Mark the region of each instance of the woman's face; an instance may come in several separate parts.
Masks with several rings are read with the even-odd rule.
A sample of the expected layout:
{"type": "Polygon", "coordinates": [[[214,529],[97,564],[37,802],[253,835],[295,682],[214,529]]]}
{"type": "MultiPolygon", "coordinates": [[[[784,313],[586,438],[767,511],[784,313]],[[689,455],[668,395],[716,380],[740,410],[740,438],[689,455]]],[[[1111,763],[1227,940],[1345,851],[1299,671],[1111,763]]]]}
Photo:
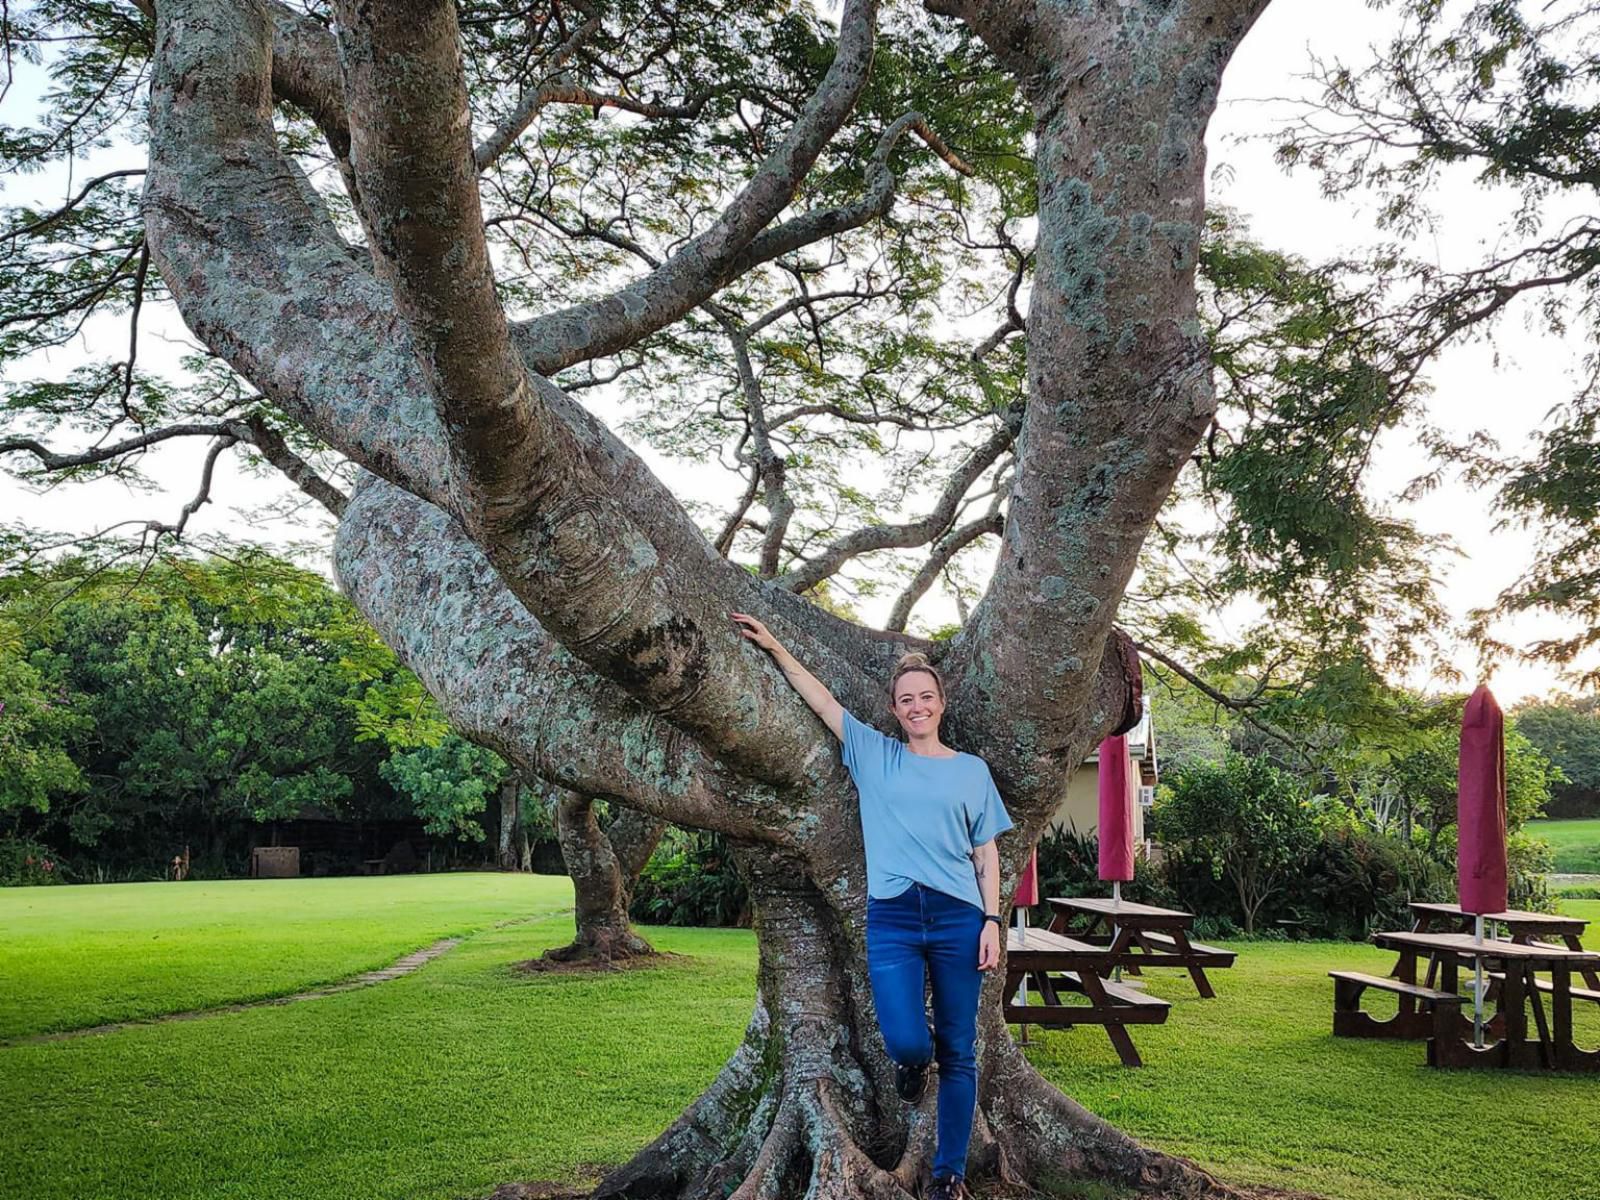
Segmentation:
{"type": "Polygon", "coordinates": [[[907,671],[896,681],[892,699],[893,711],[908,738],[929,735],[936,735],[945,705],[934,677],[926,671],[907,671]]]}

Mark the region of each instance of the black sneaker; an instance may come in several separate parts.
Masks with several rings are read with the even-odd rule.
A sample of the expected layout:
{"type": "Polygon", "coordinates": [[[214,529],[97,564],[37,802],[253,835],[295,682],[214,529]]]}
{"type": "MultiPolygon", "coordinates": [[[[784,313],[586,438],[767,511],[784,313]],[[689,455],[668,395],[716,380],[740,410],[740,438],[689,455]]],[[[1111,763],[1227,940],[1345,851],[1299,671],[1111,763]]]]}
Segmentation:
{"type": "Polygon", "coordinates": [[[966,1188],[962,1177],[953,1175],[934,1180],[931,1189],[928,1194],[927,1200],[970,1200],[970,1193],[966,1188]]]}
{"type": "Polygon", "coordinates": [[[914,1105],[920,1102],[926,1091],[928,1070],[926,1063],[910,1065],[897,1063],[895,1067],[895,1088],[900,1098],[907,1103],[914,1105]]]}

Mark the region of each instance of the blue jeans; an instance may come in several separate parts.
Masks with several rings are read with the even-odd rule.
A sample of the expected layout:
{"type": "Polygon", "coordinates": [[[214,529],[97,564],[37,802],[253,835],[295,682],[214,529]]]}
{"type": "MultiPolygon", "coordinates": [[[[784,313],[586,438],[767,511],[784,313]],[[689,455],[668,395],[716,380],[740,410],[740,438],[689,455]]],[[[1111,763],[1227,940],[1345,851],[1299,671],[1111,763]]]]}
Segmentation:
{"type": "Polygon", "coordinates": [[[878,1020],[889,1056],[898,1064],[913,1065],[938,1060],[938,1118],[933,1177],[963,1176],[976,1105],[977,1079],[975,1049],[977,1008],[982,977],[977,965],[984,913],[969,903],[917,884],[889,900],[869,898],[867,926],[868,968],[878,1020]],[[926,981],[931,974],[934,1028],[930,1038],[924,999],[926,981]]]}

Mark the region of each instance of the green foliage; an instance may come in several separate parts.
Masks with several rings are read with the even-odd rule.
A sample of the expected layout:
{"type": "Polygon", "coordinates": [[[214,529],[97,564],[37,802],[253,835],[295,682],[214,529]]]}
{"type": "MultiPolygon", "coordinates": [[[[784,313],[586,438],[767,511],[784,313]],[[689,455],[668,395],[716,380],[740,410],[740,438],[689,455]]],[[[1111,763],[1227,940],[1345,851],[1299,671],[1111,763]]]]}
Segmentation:
{"type": "Polygon", "coordinates": [[[92,783],[80,802],[60,813],[76,843],[93,847],[107,834],[245,818],[256,822],[292,817],[308,807],[335,814],[350,811],[355,779],[376,769],[376,755],[353,750],[352,683],[340,666],[343,641],[362,639],[358,618],[321,578],[281,563],[257,562],[250,570],[222,562],[165,562],[141,574],[114,570],[83,580],[58,579],[19,602],[47,612],[35,623],[29,662],[57,689],[84,697],[83,709],[95,732],[75,747],[74,755],[92,783]]]}
{"type": "Polygon", "coordinates": [[[486,835],[476,816],[484,811],[511,769],[499,756],[452,733],[444,737],[438,744],[394,754],[379,767],[379,774],[407,801],[410,809],[422,818],[427,832],[481,842],[486,835]]]}
{"type": "Polygon", "coordinates": [[[0,817],[13,810],[28,808],[41,813],[48,812],[52,798],[81,792],[85,786],[81,773],[67,751],[71,743],[86,732],[90,719],[81,713],[81,699],[58,692],[51,695],[38,671],[22,658],[20,639],[11,634],[0,619],[0,817]]]}
{"type": "Polygon", "coordinates": [[[1600,703],[1592,698],[1585,700],[1558,697],[1546,703],[1526,703],[1513,710],[1516,727],[1562,776],[1559,780],[1552,780],[1552,798],[1543,811],[1551,817],[1600,817],[1600,703]]]}
{"type": "MultiPolygon", "coordinates": [[[[1279,142],[1279,161],[1315,170],[1329,195],[1372,194],[1379,223],[1427,247],[1414,261],[1387,247],[1362,269],[1385,310],[1369,327],[1392,342],[1404,377],[1413,377],[1451,342],[1491,337],[1496,323],[1514,314],[1557,335],[1573,327],[1600,328],[1594,270],[1600,263],[1600,225],[1571,215],[1592,210],[1600,174],[1600,102],[1593,88],[1598,11],[1583,3],[1521,4],[1500,0],[1402,0],[1392,5],[1403,19],[1394,37],[1366,64],[1318,63],[1322,110],[1292,124],[1279,142]],[[1475,183],[1484,204],[1505,206],[1499,235],[1480,262],[1449,270],[1436,262],[1436,197],[1457,195],[1475,183]]],[[[1519,652],[1493,635],[1498,619],[1532,611],[1567,617],[1572,633],[1541,638],[1521,650],[1532,658],[1568,664],[1600,640],[1600,416],[1594,385],[1596,358],[1592,353],[1574,373],[1581,381],[1577,394],[1544,415],[1532,454],[1507,456],[1479,435],[1459,445],[1435,432],[1423,437],[1442,463],[1462,463],[1475,483],[1496,487],[1506,523],[1527,530],[1535,552],[1524,576],[1474,615],[1473,634],[1491,654],[1519,652]]]]}
{"type": "MultiPolygon", "coordinates": [[[[1357,786],[1363,798],[1376,807],[1380,794],[1394,797],[1390,821],[1378,820],[1380,826],[1397,825],[1404,837],[1417,836],[1431,853],[1447,862],[1453,856],[1458,784],[1461,713],[1467,697],[1454,695],[1413,708],[1417,729],[1411,745],[1389,756],[1380,774],[1390,790],[1385,792],[1368,777],[1357,786]]],[[[1508,832],[1514,832],[1542,812],[1560,775],[1512,720],[1507,722],[1505,737],[1508,832]]]]}
{"type": "Polygon", "coordinates": [[[1235,893],[1245,933],[1253,933],[1262,907],[1304,863],[1316,845],[1320,829],[1318,815],[1299,780],[1262,759],[1231,752],[1218,764],[1197,763],[1174,776],[1162,789],[1150,815],[1152,831],[1175,859],[1202,866],[1217,880],[1227,879],[1235,893]]]}
{"type": "Polygon", "coordinates": [[[253,824],[316,813],[334,817],[391,817],[414,811],[433,834],[481,842],[484,799],[506,775],[502,760],[451,735],[438,707],[356,612],[321,576],[247,549],[202,561],[163,555],[144,569],[103,568],[91,561],[67,558],[45,567],[16,556],[0,579],[0,691],[0,811],[10,811],[18,829],[55,847],[56,858],[94,854],[92,873],[166,860],[176,847],[194,840],[198,871],[225,874],[238,833],[253,824]]]}
{"type": "Polygon", "coordinates": [[[751,916],[748,892],[721,835],[669,827],[636,884],[630,908],[630,919],[639,923],[682,926],[748,926],[751,916]]]}

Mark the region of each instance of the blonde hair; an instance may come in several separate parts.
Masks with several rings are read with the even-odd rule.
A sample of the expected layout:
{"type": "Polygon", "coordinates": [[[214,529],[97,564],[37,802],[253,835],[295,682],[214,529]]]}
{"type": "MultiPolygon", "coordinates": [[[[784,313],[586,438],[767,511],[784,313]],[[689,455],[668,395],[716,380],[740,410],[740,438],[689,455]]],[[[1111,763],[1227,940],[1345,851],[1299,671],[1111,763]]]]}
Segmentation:
{"type": "Polygon", "coordinates": [[[905,654],[898,660],[888,683],[888,692],[892,705],[895,699],[895,692],[899,679],[906,674],[914,672],[924,672],[932,677],[941,700],[946,698],[942,676],[925,655],[919,652],[910,652],[905,654]]]}

